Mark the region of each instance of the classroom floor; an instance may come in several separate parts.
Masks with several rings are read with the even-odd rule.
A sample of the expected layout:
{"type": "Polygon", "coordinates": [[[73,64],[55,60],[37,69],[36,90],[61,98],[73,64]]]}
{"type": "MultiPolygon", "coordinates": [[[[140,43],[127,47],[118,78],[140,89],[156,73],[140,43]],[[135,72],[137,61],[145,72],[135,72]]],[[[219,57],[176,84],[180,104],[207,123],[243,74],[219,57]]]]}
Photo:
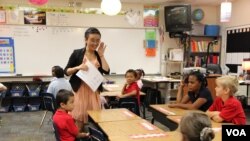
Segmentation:
{"type": "MultiPolygon", "coordinates": [[[[50,120],[51,114],[52,113],[48,112],[43,124],[43,126],[39,130],[39,126],[44,113],[44,111],[39,111],[35,112],[18,112],[0,113],[1,118],[0,120],[2,120],[0,124],[0,141],[55,141],[54,134],[52,126],[52,122],[50,120]]],[[[165,131],[168,131],[168,128],[161,124],[156,121],[155,121],[154,125],[155,125],[165,131]]],[[[148,121],[151,121],[152,117],[152,116],[150,112],[146,112],[146,116],[148,121]]]]}
{"type": "MultiPolygon", "coordinates": [[[[17,112],[19,113],[14,112],[4,113],[0,113],[1,118],[0,131],[0,141],[55,141],[54,134],[52,126],[52,122],[50,120],[51,114],[52,113],[48,112],[43,125],[40,130],[39,128],[40,122],[43,116],[44,112],[45,111],[38,111],[36,112],[17,112]]],[[[165,131],[168,131],[168,128],[161,124],[155,121],[155,125],[165,131]]],[[[246,110],[247,122],[247,124],[250,124],[250,109],[246,110]]],[[[148,121],[150,121],[152,117],[151,113],[147,111],[146,115],[148,121]]]]}

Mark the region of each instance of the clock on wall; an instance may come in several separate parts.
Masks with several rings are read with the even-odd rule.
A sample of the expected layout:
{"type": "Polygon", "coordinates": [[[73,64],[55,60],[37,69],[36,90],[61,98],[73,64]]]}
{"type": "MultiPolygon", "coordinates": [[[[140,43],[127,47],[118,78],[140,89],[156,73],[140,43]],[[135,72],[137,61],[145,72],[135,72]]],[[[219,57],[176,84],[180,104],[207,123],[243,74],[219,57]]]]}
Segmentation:
{"type": "Polygon", "coordinates": [[[192,17],[193,21],[201,21],[204,17],[204,11],[201,9],[195,9],[192,13],[192,17]]]}

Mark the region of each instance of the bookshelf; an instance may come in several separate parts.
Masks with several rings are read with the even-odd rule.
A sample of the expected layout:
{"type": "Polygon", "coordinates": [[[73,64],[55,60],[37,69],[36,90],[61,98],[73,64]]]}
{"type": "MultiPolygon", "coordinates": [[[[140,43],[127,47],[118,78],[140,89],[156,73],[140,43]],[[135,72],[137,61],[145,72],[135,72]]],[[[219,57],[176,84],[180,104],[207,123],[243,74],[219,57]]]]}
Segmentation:
{"type": "Polygon", "coordinates": [[[210,46],[209,50],[208,63],[216,64],[220,64],[220,60],[221,44],[221,37],[219,36],[200,36],[190,35],[188,40],[189,44],[189,46],[187,50],[187,58],[185,66],[188,67],[201,67],[205,65],[206,63],[207,54],[207,50],[209,42],[216,40],[218,40],[217,44],[210,46]]]}

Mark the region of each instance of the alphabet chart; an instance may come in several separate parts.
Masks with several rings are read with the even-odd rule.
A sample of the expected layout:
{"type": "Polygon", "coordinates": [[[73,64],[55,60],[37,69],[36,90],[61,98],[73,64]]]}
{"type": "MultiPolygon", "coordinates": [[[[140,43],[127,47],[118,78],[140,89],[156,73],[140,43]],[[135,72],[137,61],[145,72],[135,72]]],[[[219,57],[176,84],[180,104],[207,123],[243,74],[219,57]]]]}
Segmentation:
{"type": "Polygon", "coordinates": [[[14,50],[14,40],[12,38],[4,37],[0,37],[0,73],[15,73],[15,59],[14,55],[15,57],[14,50]]]}

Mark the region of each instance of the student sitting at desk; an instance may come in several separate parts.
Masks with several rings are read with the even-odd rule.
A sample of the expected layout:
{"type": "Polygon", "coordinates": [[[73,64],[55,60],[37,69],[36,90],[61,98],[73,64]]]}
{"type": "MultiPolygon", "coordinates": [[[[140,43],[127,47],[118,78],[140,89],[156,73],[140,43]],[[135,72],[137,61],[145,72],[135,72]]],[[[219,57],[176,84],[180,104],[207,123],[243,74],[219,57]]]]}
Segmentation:
{"type": "Polygon", "coordinates": [[[240,101],[235,98],[234,95],[237,92],[238,88],[238,81],[236,77],[232,76],[223,76],[216,79],[216,85],[217,85],[215,89],[216,91],[216,96],[218,96],[215,100],[214,102],[208,110],[207,113],[210,118],[216,122],[221,122],[225,121],[226,122],[230,122],[239,125],[245,125],[246,123],[246,117],[240,101]]]}
{"type": "Polygon", "coordinates": [[[136,79],[138,87],[141,89],[143,85],[141,78],[145,76],[145,74],[144,70],[140,69],[136,69],[137,76],[136,79]]]}
{"type": "Polygon", "coordinates": [[[215,136],[214,132],[212,129],[212,125],[211,121],[208,116],[204,113],[194,112],[190,112],[183,116],[180,122],[180,131],[182,135],[182,141],[211,141],[215,136]]]}
{"type": "Polygon", "coordinates": [[[71,91],[65,90],[60,90],[57,95],[56,98],[56,102],[59,107],[53,117],[53,121],[58,130],[60,140],[63,141],[75,141],[75,137],[80,138],[88,137],[90,135],[87,133],[80,133],[78,128],[77,127],[74,122],[74,120],[71,115],[68,114],[68,112],[70,112],[73,110],[74,106],[74,95],[71,91]]]}
{"type": "Polygon", "coordinates": [[[207,86],[207,82],[205,76],[201,73],[199,71],[195,71],[190,73],[187,79],[188,90],[188,94],[187,94],[183,96],[182,93],[184,85],[183,81],[182,83],[181,81],[177,94],[177,99],[176,104],[169,104],[169,107],[172,108],[179,108],[191,110],[195,110],[197,109],[202,111],[206,111],[212,104],[213,103],[213,99],[210,92],[206,87],[207,86]]]}
{"type": "Polygon", "coordinates": [[[64,78],[64,73],[63,68],[62,68],[59,66],[54,66],[54,75],[55,75],[57,79],[56,79],[51,82],[50,83],[48,87],[47,92],[53,94],[55,98],[59,90],[64,89],[71,91],[72,91],[71,85],[70,84],[68,80],[64,78]]]}
{"type": "Polygon", "coordinates": [[[131,69],[130,69],[125,73],[126,83],[123,88],[122,90],[122,94],[118,96],[117,97],[118,101],[120,98],[133,97],[137,98],[138,104],[139,106],[140,104],[140,91],[136,81],[137,74],[135,70],[131,69]]]}

